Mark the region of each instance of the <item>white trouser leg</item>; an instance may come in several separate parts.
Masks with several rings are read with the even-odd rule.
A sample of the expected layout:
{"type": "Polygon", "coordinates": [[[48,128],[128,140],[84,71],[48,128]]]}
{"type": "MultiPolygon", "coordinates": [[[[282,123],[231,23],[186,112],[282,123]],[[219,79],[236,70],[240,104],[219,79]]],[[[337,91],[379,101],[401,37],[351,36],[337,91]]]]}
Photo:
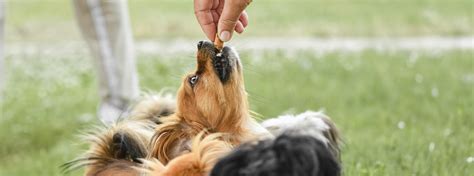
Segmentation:
{"type": "MultiPolygon", "coordinates": [[[[4,38],[5,20],[5,2],[1,0],[0,1],[0,102],[3,98],[3,91],[6,80],[5,74],[6,74],[4,63],[4,38]]],[[[1,107],[0,109],[1,111],[1,107]]]]}
{"type": "Polygon", "coordinates": [[[127,0],[73,0],[74,5],[78,22],[83,35],[87,42],[94,57],[99,81],[99,92],[101,99],[98,114],[103,123],[109,124],[115,122],[126,110],[130,102],[138,96],[139,92],[136,68],[134,48],[127,4],[127,0]]]}

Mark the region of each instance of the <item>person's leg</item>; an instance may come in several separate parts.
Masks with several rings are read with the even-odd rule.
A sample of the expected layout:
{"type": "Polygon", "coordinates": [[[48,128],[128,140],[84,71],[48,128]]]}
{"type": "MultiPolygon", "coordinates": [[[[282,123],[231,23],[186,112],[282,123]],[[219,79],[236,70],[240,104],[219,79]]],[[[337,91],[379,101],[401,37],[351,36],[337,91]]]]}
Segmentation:
{"type": "Polygon", "coordinates": [[[4,22],[5,16],[5,2],[0,0],[0,100],[4,99],[3,98],[3,90],[6,77],[5,78],[4,55],[4,36],[5,20],[4,22]]]}
{"type": "Polygon", "coordinates": [[[101,101],[98,112],[99,116],[104,123],[109,124],[116,121],[126,110],[130,102],[138,97],[139,91],[136,69],[134,48],[127,4],[127,0],[73,0],[74,5],[78,22],[83,35],[87,42],[95,59],[99,83],[99,92],[101,97],[101,101]]]}

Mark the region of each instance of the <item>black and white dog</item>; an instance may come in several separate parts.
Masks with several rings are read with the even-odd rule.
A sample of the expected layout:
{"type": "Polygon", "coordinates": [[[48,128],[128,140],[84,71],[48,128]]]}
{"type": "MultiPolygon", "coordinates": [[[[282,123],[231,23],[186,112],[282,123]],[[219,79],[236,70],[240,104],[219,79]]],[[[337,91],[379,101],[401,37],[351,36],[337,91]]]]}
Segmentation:
{"type": "Polygon", "coordinates": [[[308,176],[337,176],[341,175],[340,151],[339,147],[340,141],[338,132],[333,122],[325,115],[321,112],[313,112],[309,111],[295,116],[291,115],[282,116],[265,121],[261,124],[275,135],[275,139],[264,140],[256,143],[249,143],[241,145],[230,154],[220,160],[213,169],[210,175],[213,176],[308,176]]]}

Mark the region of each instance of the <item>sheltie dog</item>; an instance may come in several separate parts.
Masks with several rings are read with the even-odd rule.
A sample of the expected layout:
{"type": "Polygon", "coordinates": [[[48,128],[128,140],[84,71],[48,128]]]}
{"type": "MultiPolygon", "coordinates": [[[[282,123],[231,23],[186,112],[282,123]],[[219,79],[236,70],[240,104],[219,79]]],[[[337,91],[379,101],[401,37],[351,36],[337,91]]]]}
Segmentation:
{"type": "Polygon", "coordinates": [[[199,133],[204,130],[213,133],[225,133],[230,134],[226,140],[233,145],[237,145],[244,142],[273,136],[266,129],[262,127],[251,117],[248,104],[244,83],[242,66],[238,55],[235,50],[227,46],[223,48],[221,52],[210,42],[200,41],[197,46],[198,50],[197,55],[197,65],[195,70],[191,73],[185,76],[177,93],[177,108],[175,113],[169,116],[160,119],[161,124],[156,128],[156,132],[151,142],[152,146],[149,158],[156,158],[165,166],[171,159],[191,151],[191,140],[199,133]]]}
{"type": "Polygon", "coordinates": [[[265,121],[261,124],[268,129],[274,134],[277,135],[276,139],[269,139],[260,141],[256,143],[247,143],[240,146],[230,154],[219,161],[212,170],[210,176],[337,176],[341,175],[340,146],[340,140],[339,133],[335,125],[326,115],[321,112],[313,112],[309,111],[298,115],[287,115],[265,121]]]}

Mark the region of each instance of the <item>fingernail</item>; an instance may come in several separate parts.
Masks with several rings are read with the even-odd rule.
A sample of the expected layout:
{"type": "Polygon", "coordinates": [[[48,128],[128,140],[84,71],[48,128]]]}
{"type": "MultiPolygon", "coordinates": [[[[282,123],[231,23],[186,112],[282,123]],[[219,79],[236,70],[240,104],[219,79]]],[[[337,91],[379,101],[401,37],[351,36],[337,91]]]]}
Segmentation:
{"type": "Polygon", "coordinates": [[[219,37],[222,41],[226,42],[230,40],[230,32],[228,31],[222,31],[219,36],[219,37]]]}

